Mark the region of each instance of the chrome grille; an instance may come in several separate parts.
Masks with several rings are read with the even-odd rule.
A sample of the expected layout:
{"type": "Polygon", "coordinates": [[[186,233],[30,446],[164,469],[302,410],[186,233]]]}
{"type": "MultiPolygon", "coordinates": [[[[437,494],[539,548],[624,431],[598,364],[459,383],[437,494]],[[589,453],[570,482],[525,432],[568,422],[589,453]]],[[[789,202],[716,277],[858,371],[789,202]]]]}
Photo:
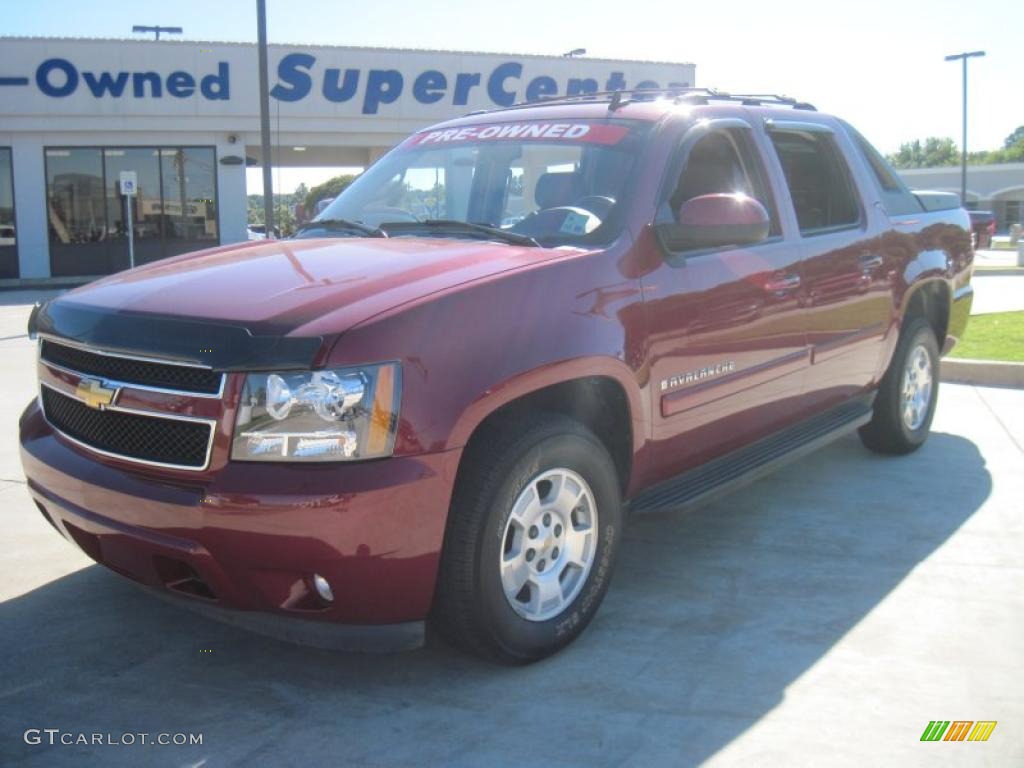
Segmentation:
{"type": "Polygon", "coordinates": [[[224,375],[204,368],[164,362],[146,360],[85,349],[78,346],[65,344],[49,339],[41,339],[40,357],[44,362],[75,373],[107,380],[112,383],[140,386],[146,388],[194,394],[202,396],[220,396],[224,375]]]}
{"type": "Polygon", "coordinates": [[[44,416],[53,427],[69,438],[87,448],[109,456],[166,467],[194,470],[204,469],[208,464],[214,424],[210,421],[144,413],[115,408],[95,409],[74,398],[43,384],[40,395],[44,416]]]}

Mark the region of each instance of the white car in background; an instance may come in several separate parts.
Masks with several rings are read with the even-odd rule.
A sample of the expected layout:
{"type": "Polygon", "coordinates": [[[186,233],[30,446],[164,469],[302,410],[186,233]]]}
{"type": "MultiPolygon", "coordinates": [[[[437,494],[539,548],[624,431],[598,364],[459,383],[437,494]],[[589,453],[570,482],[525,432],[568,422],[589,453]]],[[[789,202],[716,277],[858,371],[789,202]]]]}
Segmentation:
{"type": "MultiPolygon", "coordinates": [[[[264,225],[255,224],[247,225],[247,239],[250,241],[266,239],[266,230],[264,225]]],[[[276,239],[280,239],[280,231],[275,227],[274,230],[274,236],[276,239]]]]}
{"type": "Polygon", "coordinates": [[[0,226],[0,246],[14,246],[16,243],[15,229],[14,225],[4,224],[0,226]]]}

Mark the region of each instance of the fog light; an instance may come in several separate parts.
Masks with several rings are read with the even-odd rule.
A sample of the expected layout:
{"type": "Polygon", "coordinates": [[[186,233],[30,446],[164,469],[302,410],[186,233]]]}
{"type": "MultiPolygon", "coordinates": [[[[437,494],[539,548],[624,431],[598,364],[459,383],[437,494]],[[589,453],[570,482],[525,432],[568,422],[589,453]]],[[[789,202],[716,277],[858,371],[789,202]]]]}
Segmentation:
{"type": "Polygon", "coordinates": [[[313,574],[313,584],[320,598],[324,601],[329,603],[333,602],[334,598],[332,590],[328,581],[322,576],[318,574],[313,574]]]}

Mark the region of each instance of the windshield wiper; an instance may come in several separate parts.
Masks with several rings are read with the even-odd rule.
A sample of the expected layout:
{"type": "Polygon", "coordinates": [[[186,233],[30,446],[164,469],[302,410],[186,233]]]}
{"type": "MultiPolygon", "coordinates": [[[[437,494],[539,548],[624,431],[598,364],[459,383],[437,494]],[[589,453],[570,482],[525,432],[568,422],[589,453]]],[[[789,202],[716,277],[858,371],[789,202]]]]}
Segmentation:
{"type": "Polygon", "coordinates": [[[360,233],[370,237],[388,237],[387,233],[380,229],[366,224],[345,219],[335,218],[329,218],[310,221],[302,225],[296,230],[296,234],[311,229],[321,229],[339,231],[352,231],[360,233]]]}
{"type": "Polygon", "coordinates": [[[422,221],[412,222],[383,222],[380,228],[399,231],[413,231],[422,229],[478,235],[490,239],[494,239],[511,244],[535,247],[540,247],[539,243],[532,237],[484,224],[446,219],[427,219],[422,221]]]}

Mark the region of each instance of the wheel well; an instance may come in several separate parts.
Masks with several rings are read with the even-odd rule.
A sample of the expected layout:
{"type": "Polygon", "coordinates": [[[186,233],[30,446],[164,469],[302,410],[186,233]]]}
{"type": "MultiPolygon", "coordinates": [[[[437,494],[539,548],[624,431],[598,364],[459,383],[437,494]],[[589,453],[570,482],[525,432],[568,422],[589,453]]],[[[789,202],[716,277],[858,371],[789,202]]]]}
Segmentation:
{"type": "Polygon", "coordinates": [[[944,283],[936,281],[927,283],[914,290],[907,305],[903,320],[904,327],[911,319],[922,317],[927,319],[935,334],[940,350],[945,342],[949,322],[950,306],[950,300],[949,289],[944,283]]]}
{"type": "Polygon", "coordinates": [[[476,427],[467,444],[464,455],[473,455],[474,444],[487,439],[493,431],[513,426],[517,418],[540,412],[562,414],[587,427],[603,444],[615,464],[622,492],[626,492],[630,478],[633,448],[633,439],[629,407],[623,387],[611,377],[595,376],[566,381],[531,392],[502,406],[490,414],[476,427]]]}

